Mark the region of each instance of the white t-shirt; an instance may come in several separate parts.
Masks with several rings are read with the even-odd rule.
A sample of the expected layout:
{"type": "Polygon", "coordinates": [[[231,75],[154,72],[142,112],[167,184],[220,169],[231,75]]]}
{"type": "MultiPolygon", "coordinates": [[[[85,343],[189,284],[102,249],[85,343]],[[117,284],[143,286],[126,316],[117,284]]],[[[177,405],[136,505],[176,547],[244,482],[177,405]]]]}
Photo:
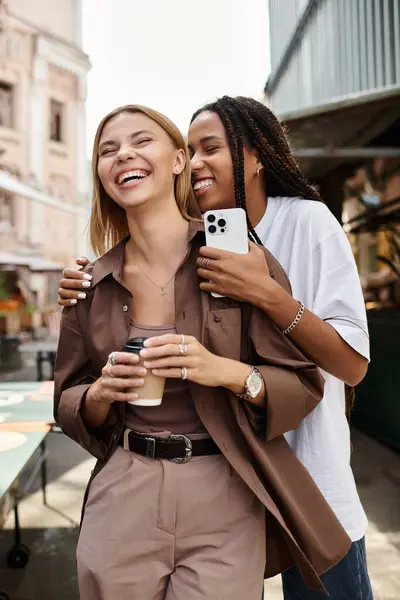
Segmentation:
{"type": "MultiPolygon", "coordinates": [[[[265,214],[255,230],[263,243],[277,259],[285,270],[291,283],[293,296],[317,316],[331,324],[345,341],[360,354],[369,360],[369,340],[365,307],[359,277],[350,245],[341,226],[326,206],[321,202],[296,198],[268,198],[268,206],[265,214]]],[[[322,401],[302,422],[296,430],[289,431],[285,436],[293,451],[307,469],[352,540],[357,541],[365,535],[367,519],[360,502],[350,464],[350,433],[345,411],[345,391],[343,382],[328,373],[321,371],[325,379],[325,393],[322,401]]]]}

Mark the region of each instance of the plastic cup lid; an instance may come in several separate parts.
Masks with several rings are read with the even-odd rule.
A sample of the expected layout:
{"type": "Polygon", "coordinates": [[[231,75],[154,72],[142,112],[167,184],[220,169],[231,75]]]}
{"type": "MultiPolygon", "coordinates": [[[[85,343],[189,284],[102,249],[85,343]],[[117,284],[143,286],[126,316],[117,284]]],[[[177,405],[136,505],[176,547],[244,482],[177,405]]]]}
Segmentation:
{"type": "Polygon", "coordinates": [[[127,341],[124,345],[123,350],[127,352],[137,352],[141,350],[144,346],[144,342],[145,342],[147,338],[145,337],[139,337],[137,338],[133,338],[127,341]]]}

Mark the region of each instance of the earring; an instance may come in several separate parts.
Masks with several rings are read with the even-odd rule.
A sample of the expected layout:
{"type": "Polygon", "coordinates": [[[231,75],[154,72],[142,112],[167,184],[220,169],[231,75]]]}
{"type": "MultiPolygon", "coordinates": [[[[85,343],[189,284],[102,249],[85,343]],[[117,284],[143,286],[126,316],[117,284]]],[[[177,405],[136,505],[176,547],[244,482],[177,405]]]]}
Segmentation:
{"type": "Polygon", "coordinates": [[[259,176],[261,171],[261,168],[257,168],[256,172],[257,176],[259,176]]]}

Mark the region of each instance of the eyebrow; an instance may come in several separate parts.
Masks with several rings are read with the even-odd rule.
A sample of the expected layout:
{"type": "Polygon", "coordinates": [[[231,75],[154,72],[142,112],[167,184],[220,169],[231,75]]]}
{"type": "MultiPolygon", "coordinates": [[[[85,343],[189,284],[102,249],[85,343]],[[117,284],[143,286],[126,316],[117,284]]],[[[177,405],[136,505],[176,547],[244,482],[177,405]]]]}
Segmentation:
{"type": "MultiPolygon", "coordinates": [[[[214,135],[208,135],[210,136],[206,136],[200,139],[200,143],[203,144],[209,141],[215,140],[218,141],[224,141],[224,139],[218,136],[214,135]]],[[[193,146],[190,144],[189,144],[188,145],[189,150],[194,148],[193,147],[193,146]]]]}
{"type": "Polygon", "coordinates": [[[204,143],[208,141],[215,140],[223,141],[223,138],[220,137],[215,135],[212,135],[201,138],[200,141],[202,143],[204,143]]]}
{"type": "MultiPolygon", "coordinates": [[[[133,140],[139,136],[143,134],[152,135],[154,135],[154,133],[150,131],[146,130],[141,130],[131,134],[131,139],[133,140]]],[[[104,146],[113,145],[117,145],[117,142],[113,140],[106,140],[100,144],[98,150],[99,153],[104,146]]]]}

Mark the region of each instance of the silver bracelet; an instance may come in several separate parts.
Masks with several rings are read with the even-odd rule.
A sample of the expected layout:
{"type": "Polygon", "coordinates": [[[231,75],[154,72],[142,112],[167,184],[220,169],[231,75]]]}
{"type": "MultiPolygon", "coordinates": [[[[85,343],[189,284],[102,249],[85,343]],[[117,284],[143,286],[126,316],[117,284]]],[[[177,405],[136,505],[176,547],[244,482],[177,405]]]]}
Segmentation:
{"type": "Polygon", "coordinates": [[[288,335],[298,324],[304,312],[305,308],[304,304],[301,302],[299,302],[300,306],[298,311],[292,323],[285,329],[281,332],[285,335],[288,335]]]}

